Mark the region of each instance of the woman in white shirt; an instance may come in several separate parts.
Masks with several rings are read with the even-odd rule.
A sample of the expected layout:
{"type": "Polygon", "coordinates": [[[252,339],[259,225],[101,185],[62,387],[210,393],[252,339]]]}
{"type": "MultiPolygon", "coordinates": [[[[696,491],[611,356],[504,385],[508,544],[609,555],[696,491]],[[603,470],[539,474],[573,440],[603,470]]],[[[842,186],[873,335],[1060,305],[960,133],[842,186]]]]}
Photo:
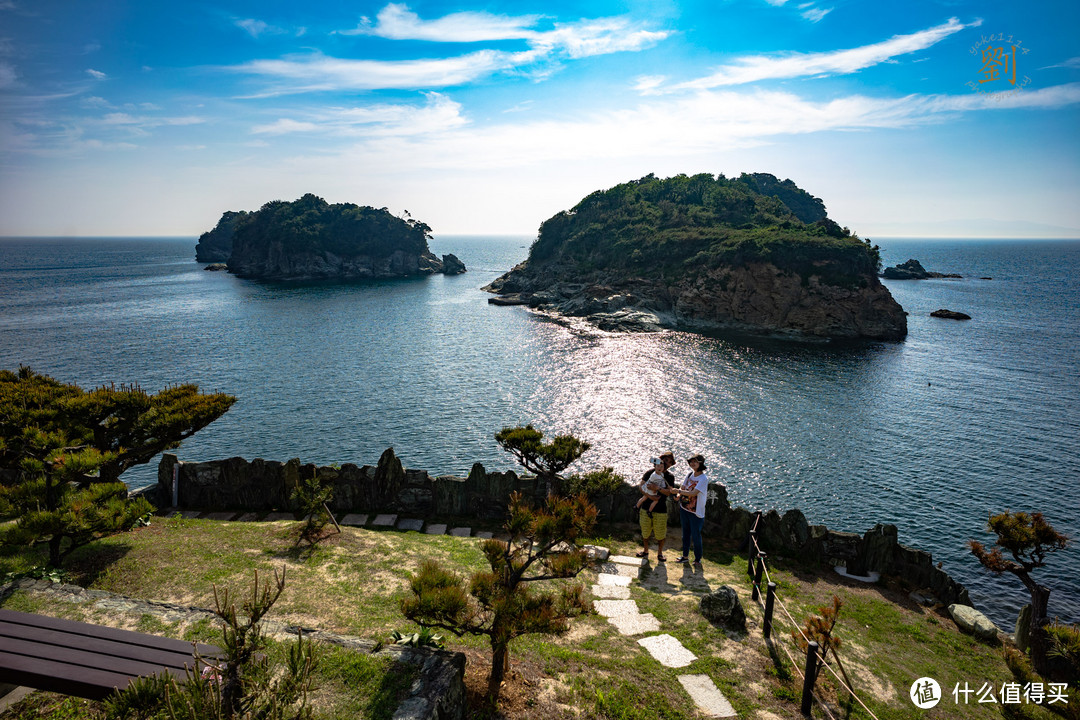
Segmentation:
{"type": "Polygon", "coordinates": [[[675,562],[688,562],[691,545],[694,553],[694,563],[700,565],[703,553],[702,532],[707,497],[708,477],[705,473],[706,465],[702,455],[698,454],[686,459],[691,470],[676,491],[680,500],[680,518],[682,529],[682,555],[675,562]]]}

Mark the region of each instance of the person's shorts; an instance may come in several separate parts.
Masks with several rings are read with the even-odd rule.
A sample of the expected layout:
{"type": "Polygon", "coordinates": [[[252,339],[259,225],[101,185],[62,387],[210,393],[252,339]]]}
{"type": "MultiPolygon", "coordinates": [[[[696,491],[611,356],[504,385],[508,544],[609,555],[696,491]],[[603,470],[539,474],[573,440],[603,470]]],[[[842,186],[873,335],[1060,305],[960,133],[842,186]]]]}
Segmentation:
{"type": "Polygon", "coordinates": [[[645,541],[654,536],[657,541],[666,539],[667,533],[667,513],[653,512],[651,518],[644,507],[640,511],[639,519],[642,536],[645,541]]]}

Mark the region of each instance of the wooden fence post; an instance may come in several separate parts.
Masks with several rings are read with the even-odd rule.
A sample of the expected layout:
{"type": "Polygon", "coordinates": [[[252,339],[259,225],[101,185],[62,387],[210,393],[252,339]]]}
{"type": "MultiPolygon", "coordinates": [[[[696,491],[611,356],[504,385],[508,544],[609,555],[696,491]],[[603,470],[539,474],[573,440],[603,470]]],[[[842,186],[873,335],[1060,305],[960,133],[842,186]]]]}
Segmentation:
{"type": "Polygon", "coordinates": [[[770,638],[772,629],[772,620],[774,609],[776,586],[776,582],[769,582],[767,586],[767,591],[765,607],[765,613],[763,625],[764,636],[765,640],[770,638]]]}
{"type": "Polygon", "coordinates": [[[760,597],[760,587],[767,553],[762,552],[758,555],[756,568],[754,573],[752,595],[752,600],[758,601],[760,597]]]}
{"type": "Polygon", "coordinates": [[[803,683],[801,710],[802,715],[806,717],[810,717],[813,698],[813,689],[815,682],[817,673],[818,653],[819,645],[815,640],[808,643],[805,667],[804,684],[803,683]]]}

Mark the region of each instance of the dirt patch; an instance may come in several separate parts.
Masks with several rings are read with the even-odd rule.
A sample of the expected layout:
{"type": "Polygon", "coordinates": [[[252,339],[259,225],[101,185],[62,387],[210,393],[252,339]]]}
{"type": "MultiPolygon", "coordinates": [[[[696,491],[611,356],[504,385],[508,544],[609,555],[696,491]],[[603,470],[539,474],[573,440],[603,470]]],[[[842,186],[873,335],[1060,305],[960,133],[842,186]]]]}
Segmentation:
{"type": "Polygon", "coordinates": [[[478,718],[519,719],[573,717],[572,713],[568,714],[568,706],[561,705],[555,701],[560,684],[545,676],[539,666],[525,660],[516,660],[511,655],[511,666],[501,688],[496,709],[492,709],[487,701],[488,683],[491,667],[490,652],[467,649],[464,652],[467,660],[464,679],[469,710],[469,717],[478,718]]]}

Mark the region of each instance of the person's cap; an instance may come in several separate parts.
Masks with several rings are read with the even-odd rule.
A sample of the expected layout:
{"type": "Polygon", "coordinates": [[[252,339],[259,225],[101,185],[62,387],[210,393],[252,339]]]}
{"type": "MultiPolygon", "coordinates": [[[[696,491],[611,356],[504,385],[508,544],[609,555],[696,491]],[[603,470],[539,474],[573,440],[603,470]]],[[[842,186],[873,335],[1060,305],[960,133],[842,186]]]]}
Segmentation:
{"type": "Polygon", "coordinates": [[[654,465],[658,465],[663,463],[660,459],[661,458],[654,457],[650,459],[650,463],[654,465]]]}
{"type": "Polygon", "coordinates": [[[699,454],[691,456],[686,461],[696,461],[700,463],[704,464],[705,460],[703,456],[699,454]]]}

